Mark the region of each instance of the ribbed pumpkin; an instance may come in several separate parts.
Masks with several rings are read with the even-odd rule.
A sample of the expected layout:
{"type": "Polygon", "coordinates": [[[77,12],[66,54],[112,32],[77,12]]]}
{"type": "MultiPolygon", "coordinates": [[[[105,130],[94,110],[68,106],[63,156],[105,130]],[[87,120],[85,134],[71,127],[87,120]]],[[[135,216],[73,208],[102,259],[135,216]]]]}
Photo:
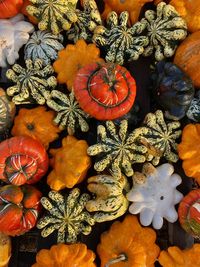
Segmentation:
{"type": "Polygon", "coordinates": [[[99,120],[112,120],[120,117],[126,114],[131,108],[134,102],[136,94],[136,84],[134,79],[126,68],[112,63],[94,63],[85,66],[78,71],[74,83],[74,93],[76,98],[79,103],[80,107],[87,113],[93,117],[99,120]]]}
{"type": "Polygon", "coordinates": [[[45,249],[40,250],[37,254],[36,257],[36,263],[31,267],[86,267],[94,267],[96,266],[95,262],[94,264],[95,256],[94,252],[88,249],[86,245],[81,243],[76,243],[78,244],[65,245],[67,244],[59,244],[52,246],[49,250],[45,249]]]}
{"type": "Polygon", "coordinates": [[[199,238],[200,236],[200,189],[196,189],[189,192],[182,200],[179,205],[178,211],[179,219],[181,225],[185,231],[193,235],[194,237],[199,238]]]}
{"type": "Polygon", "coordinates": [[[32,186],[28,185],[24,185],[20,187],[13,185],[7,185],[0,188],[0,232],[12,236],[20,235],[23,234],[31,229],[35,226],[38,216],[39,212],[41,208],[40,201],[42,193],[32,186]]]}
{"type": "Polygon", "coordinates": [[[8,18],[13,17],[19,13],[21,9],[23,4],[23,0],[1,0],[0,3],[0,19],[4,19],[8,18]]]}
{"type": "Polygon", "coordinates": [[[1,87],[0,89],[0,111],[1,109],[0,118],[0,133],[4,133],[11,127],[15,114],[16,109],[15,108],[15,104],[8,99],[5,92],[1,87]]]}
{"type": "Polygon", "coordinates": [[[188,177],[195,178],[200,185],[200,124],[189,124],[184,127],[182,134],[182,138],[181,142],[178,146],[178,152],[179,156],[183,161],[182,166],[184,170],[185,173],[188,177]]]}
{"type": "Polygon", "coordinates": [[[175,55],[174,59],[174,63],[178,66],[184,71],[185,71],[187,75],[191,78],[194,84],[194,86],[200,88],[200,31],[196,31],[198,32],[193,33],[186,38],[180,45],[177,49],[175,55]]]}
{"type": "Polygon", "coordinates": [[[148,227],[144,228],[138,222],[137,217],[128,214],[122,222],[117,221],[113,223],[110,229],[102,234],[100,243],[97,248],[97,252],[101,260],[101,267],[111,267],[112,265],[116,267],[154,267],[154,263],[159,253],[159,247],[155,244],[156,236],[156,232],[152,229],[148,227]]]}
{"type": "Polygon", "coordinates": [[[8,267],[8,265],[11,255],[11,238],[8,236],[2,233],[0,233],[0,267],[8,267]]]}
{"type": "Polygon", "coordinates": [[[0,179],[7,183],[11,183],[17,185],[21,185],[26,183],[29,184],[35,183],[41,179],[46,173],[48,168],[48,156],[45,149],[42,144],[38,141],[30,137],[24,136],[17,136],[6,140],[0,143],[0,179]]]}

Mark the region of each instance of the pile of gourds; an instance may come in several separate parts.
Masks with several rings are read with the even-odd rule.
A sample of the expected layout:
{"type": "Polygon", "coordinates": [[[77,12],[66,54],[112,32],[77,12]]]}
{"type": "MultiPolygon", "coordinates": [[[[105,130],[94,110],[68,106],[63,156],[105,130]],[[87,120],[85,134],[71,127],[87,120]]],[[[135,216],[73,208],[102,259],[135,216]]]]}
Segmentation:
{"type": "Polygon", "coordinates": [[[57,242],[49,249],[43,249],[38,252],[33,267],[71,267],[75,266],[94,267],[99,263],[101,267],[154,267],[157,260],[162,267],[200,267],[200,244],[182,250],[176,246],[164,248],[157,245],[157,231],[162,228],[165,220],[172,224],[178,220],[183,229],[195,238],[200,238],[200,95],[198,91],[200,85],[200,1],[177,0],[165,1],[141,0],[105,0],[101,2],[93,0],[1,0],[0,5],[0,67],[2,83],[0,92],[0,266],[7,266],[11,256],[11,237],[23,235],[34,227],[41,229],[41,236],[45,238],[55,232],[57,236],[57,242]],[[151,98],[151,111],[141,119],[137,101],[138,90],[137,79],[128,66],[143,57],[148,57],[151,62],[151,85],[148,93],[151,98]],[[112,221],[107,231],[101,234],[97,248],[88,249],[86,244],[80,242],[82,235],[90,235],[94,230],[94,224],[112,221]],[[191,179],[193,189],[185,196],[176,188],[183,182],[176,169],[176,163],[180,160],[187,180],[191,179]],[[42,186],[49,190],[48,194],[42,196],[43,190],[37,190],[42,186]]]}

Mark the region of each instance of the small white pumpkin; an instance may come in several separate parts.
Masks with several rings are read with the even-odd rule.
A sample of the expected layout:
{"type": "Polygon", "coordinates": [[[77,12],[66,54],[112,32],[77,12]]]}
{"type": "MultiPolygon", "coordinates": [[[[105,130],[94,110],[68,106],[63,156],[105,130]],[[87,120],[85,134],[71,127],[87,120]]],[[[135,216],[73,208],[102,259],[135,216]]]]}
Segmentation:
{"type": "Polygon", "coordinates": [[[8,64],[12,66],[19,57],[19,53],[18,53],[21,47],[25,44],[26,44],[29,38],[29,33],[33,32],[34,31],[34,27],[31,23],[24,21],[24,17],[22,14],[18,14],[18,15],[10,19],[0,19],[0,67],[6,67],[8,64]]]}
{"type": "Polygon", "coordinates": [[[38,58],[42,59],[43,60],[45,65],[51,64],[51,60],[56,60],[58,56],[58,51],[64,48],[62,44],[63,40],[63,36],[61,35],[55,35],[47,31],[39,31],[41,30],[34,32],[31,37],[27,43],[25,47],[25,59],[30,59],[34,61],[38,58]]]}
{"type": "Polygon", "coordinates": [[[181,177],[177,174],[173,174],[174,170],[173,166],[167,163],[159,166],[156,169],[152,164],[148,163],[143,166],[142,173],[135,173],[133,177],[133,187],[127,195],[127,199],[133,202],[128,209],[131,214],[136,214],[140,213],[140,221],[142,225],[147,226],[152,223],[155,229],[160,229],[163,224],[163,218],[172,223],[176,221],[178,217],[177,213],[174,206],[181,201],[183,195],[175,188],[182,182],[181,177]]]}

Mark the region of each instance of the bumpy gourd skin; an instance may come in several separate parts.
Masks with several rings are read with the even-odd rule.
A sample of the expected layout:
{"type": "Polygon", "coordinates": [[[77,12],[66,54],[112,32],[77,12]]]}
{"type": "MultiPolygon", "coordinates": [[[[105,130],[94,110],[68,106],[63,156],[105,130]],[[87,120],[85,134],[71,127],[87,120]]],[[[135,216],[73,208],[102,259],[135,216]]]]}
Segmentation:
{"type": "Polygon", "coordinates": [[[146,24],[138,22],[129,28],[128,26],[129,13],[125,11],[123,12],[118,17],[117,13],[113,11],[108,15],[107,20],[107,26],[97,26],[94,32],[93,41],[96,44],[101,47],[105,50],[106,54],[105,58],[107,62],[114,62],[120,65],[124,65],[124,62],[134,60],[138,60],[139,56],[144,52],[144,47],[148,45],[149,41],[148,37],[142,34],[146,27],[146,24]]]}
{"type": "Polygon", "coordinates": [[[189,108],[186,114],[189,119],[195,122],[200,122],[200,91],[198,91],[195,96],[192,100],[189,108]]]}
{"type": "Polygon", "coordinates": [[[26,68],[24,68],[18,64],[13,65],[12,68],[8,70],[6,74],[7,78],[14,82],[16,84],[7,89],[7,95],[12,96],[12,101],[16,104],[24,104],[37,103],[41,105],[45,104],[47,98],[49,97],[51,88],[55,88],[57,84],[57,79],[53,76],[50,75],[54,73],[54,68],[50,65],[43,67],[43,61],[40,59],[36,59],[34,62],[29,59],[25,61],[26,65],[26,68]]]}
{"type": "Polygon", "coordinates": [[[47,30],[47,29],[51,31],[55,34],[57,34],[63,30],[69,30],[71,26],[71,24],[77,21],[77,16],[75,12],[76,5],[78,1],[79,0],[69,0],[65,1],[61,0],[30,0],[30,1],[32,5],[27,6],[27,10],[30,15],[35,17],[39,22],[38,24],[38,28],[43,31],[43,30],[47,30]]]}
{"type": "Polygon", "coordinates": [[[149,38],[149,45],[145,49],[143,55],[148,57],[154,53],[156,61],[162,60],[167,57],[172,57],[180,41],[184,40],[187,35],[187,26],[185,21],[180,16],[173,6],[167,4],[162,1],[157,7],[157,11],[149,10],[145,11],[145,17],[140,22],[147,27],[147,35],[149,38]]]}

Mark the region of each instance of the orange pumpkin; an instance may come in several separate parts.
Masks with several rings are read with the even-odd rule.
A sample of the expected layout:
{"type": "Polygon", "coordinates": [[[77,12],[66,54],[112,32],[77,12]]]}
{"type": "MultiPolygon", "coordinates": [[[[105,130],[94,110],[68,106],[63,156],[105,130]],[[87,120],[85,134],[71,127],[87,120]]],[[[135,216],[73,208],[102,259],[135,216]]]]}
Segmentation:
{"type": "Polygon", "coordinates": [[[21,9],[23,4],[23,0],[0,0],[0,19],[6,19],[12,17],[13,17],[19,13],[21,9]]]}
{"type": "Polygon", "coordinates": [[[60,190],[66,187],[71,189],[76,184],[82,182],[86,176],[87,172],[91,165],[91,160],[87,153],[88,143],[84,140],[79,140],[72,136],[68,136],[62,140],[62,147],[58,149],[50,149],[50,153],[53,157],[51,160],[51,164],[53,168],[52,172],[48,175],[47,182],[51,189],[56,190],[60,190]]]}
{"type": "Polygon", "coordinates": [[[48,149],[49,145],[49,143],[53,141],[58,138],[58,133],[61,131],[58,126],[55,125],[53,121],[54,117],[54,112],[52,111],[47,111],[45,106],[40,106],[32,109],[28,109],[22,108],[19,112],[14,121],[14,125],[11,132],[13,136],[29,136],[39,141],[43,144],[46,149],[48,149]]]}
{"type": "Polygon", "coordinates": [[[190,32],[195,32],[200,30],[200,1],[196,0],[171,0],[169,5],[173,5],[182,18],[183,17],[186,21],[187,25],[190,32]]]}
{"type": "Polygon", "coordinates": [[[101,267],[109,266],[122,267],[153,267],[160,250],[158,246],[155,243],[156,238],[156,234],[154,230],[148,227],[142,227],[139,223],[136,216],[127,215],[123,222],[114,222],[108,232],[104,232],[101,236],[101,241],[97,248],[97,252],[101,260],[101,267]]]}
{"type": "Polygon", "coordinates": [[[200,185],[200,124],[189,124],[184,127],[182,134],[182,138],[181,142],[178,146],[178,152],[179,156],[183,161],[182,166],[186,175],[189,177],[195,178],[200,185]]]}
{"type": "Polygon", "coordinates": [[[29,21],[34,24],[38,24],[38,23],[37,19],[29,14],[26,9],[27,6],[31,5],[31,2],[28,0],[24,0],[23,7],[22,5],[21,13],[28,17],[29,21]]]}
{"type": "Polygon", "coordinates": [[[53,65],[54,69],[58,74],[57,79],[59,84],[60,83],[66,83],[67,87],[71,91],[73,86],[74,80],[77,73],[80,68],[88,64],[96,62],[104,62],[104,61],[100,56],[100,50],[94,45],[96,44],[89,44],[87,45],[85,41],[81,39],[81,40],[76,41],[78,42],[74,45],[70,44],[66,46],[66,48],[62,50],[58,53],[58,58],[54,63],[53,65]]]}
{"type": "Polygon", "coordinates": [[[41,250],[37,253],[36,258],[36,263],[31,266],[34,267],[94,267],[97,265],[94,263],[95,257],[95,255],[93,251],[89,250],[85,244],[80,243],[78,244],[73,244],[69,245],[63,244],[58,244],[51,247],[50,250],[44,249],[41,250]]]}
{"type": "Polygon", "coordinates": [[[129,13],[131,24],[133,24],[137,21],[140,14],[141,9],[144,5],[146,3],[154,1],[152,0],[104,0],[105,4],[105,6],[104,11],[102,15],[103,19],[106,19],[108,14],[112,11],[118,12],[116,13],[119,14],[124,11],[128,11],[129,13]]]}
{"type": "Polygon", "coordinates": [[[174,63],[178,66],[191,78],[193,82],[195,87],[200,87],[200,31],[196,31],[198,32],[193,33],[186,38],[180,45],[177,49],[175,55],[174,59],[174,63]]]}
{"type": "Polygon", "coordinates": [[[200,256],[199,258],[200,252],[200,244],[194,244],[193,247],[188,249],[182,250],[179,248],[175,246],[173,247],[169,247],[167,251],[161,251],[160,255],[158,259],[159,263],[164,267],[199,267],[200,265],[200,256]]]}

